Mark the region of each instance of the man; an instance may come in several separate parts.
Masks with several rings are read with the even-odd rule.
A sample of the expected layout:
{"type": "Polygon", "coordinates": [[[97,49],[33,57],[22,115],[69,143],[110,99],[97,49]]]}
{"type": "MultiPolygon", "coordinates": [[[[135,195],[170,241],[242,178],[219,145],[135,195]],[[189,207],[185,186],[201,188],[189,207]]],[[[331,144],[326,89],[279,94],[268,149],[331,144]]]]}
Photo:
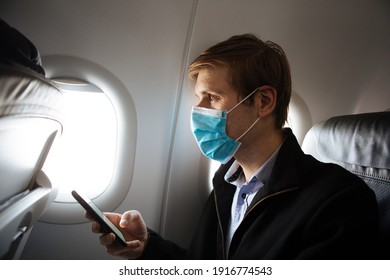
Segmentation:
{"type": "MultiPolygon", "coordinates": [[[[322,163],[303,153],[291,129],[284,129],[291,92],[291,81],[289,65],[284,52],[277,44],[263,41],[252,35],[246,34],[233,37],[210,48],[193,61],[189,69],[190,76],[195,82],[195,93],[199,100],[198,105],[193,108],[191,126],[196,140],[203,154],[222,163],[213,180],[214,189],[206,203],[192,242],[188,250],[180,248],[147,228],[140,213],[133,210],[122,214],[108,214],[109,218],[121,228],[129,244],[125,247],[115,244],[113,234],[105,234],[100,237],[101,244],[106,246],[108,253],[126,258],[161,259],[173,258],[206,259],[365,259],[374,258],[378,228],[376,199],[374,193],[357,177],[336,165],[322,163]]],[[[93,232],[100,232],[100,226],[95,222],[92,226],[93,232]]]]}

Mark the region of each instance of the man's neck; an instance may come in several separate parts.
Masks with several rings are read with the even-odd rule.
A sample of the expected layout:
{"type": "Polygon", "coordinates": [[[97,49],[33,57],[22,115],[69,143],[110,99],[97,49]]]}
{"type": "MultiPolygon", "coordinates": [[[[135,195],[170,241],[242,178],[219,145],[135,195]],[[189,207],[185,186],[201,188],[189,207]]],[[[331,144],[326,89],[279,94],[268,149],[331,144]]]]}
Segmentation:
{"type": "Polygon", "coordinates": [[[244,145],[244,143],[237,152],[235,156],[236,161],[239,163],[243,170],[246,180],[252,177],[253,175],[269,158],[282,144],[284,139],[282,129],[268,131],[263,137],[259,137],[254,141],[249,144],[244,145]]]}

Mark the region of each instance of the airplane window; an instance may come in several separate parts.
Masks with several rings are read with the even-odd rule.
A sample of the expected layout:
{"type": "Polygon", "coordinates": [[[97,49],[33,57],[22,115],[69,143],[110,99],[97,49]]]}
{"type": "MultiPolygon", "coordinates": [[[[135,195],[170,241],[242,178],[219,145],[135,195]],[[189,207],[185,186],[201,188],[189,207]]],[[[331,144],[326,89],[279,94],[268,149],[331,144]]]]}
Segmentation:
{"type": "Polygon", "coordinates": [[[56,200],[61,201],[65,200],[73,189],[79,189],[91,197],[95,197],[101,194],[109,184],[112,176],[115,157],[115,150],[117,138],[117,123],[116,114],[112,104],[106,94],[99,88],[87,82],[73,79],[72,80],[56,79],[53,81],[62,89],[64,97],[64,121],[63,119],[64,130],[54,154],[50,155],[43,169],[49,176],[51,180],[58,188],[58,194],[56,200]]]}
{"type": "Polygon", "coordinates": [[[313,124],[313,123],[310,111],[306,103],[303,99],[298,93],[293,91],[292,94],[291,100],[289,105],[287,121],[284,127],[290,127],[294,133],[297,139],[299,144],[301,145],[306,134],[313,124]]]}
{"type": "Polygon", "coordinates": [[[77,57],[62,55],[41,56],[46,73],[46,77],[57,83],[64,93],[65,104],[64,128],[63,133],[50,152],[44,166],[44,171],[48,176],[54,188],[58,189],[58,194],[55,200],[41,218],[41,222],[45,222],[58,224],[79,223],[86,222],[82,209],[69,192],[74,189],[79,190],[87,194],[98,206],[107,211],[114,211],[123,201],[131,186],[135,156],[137,133],[137,119],[135,107],[132,97],[125,84],[106,68],[93,61],[77,57]]]}
{"type": "Polygon", "coordinates": [[[213,187],[213,183],[212,182],[215,172],[217,171],[221,164],[220,162],[213,160],[210,159],[209,162],[209,172],[208,176],[209,184],[209,191],[212,191],[213,187]]]}

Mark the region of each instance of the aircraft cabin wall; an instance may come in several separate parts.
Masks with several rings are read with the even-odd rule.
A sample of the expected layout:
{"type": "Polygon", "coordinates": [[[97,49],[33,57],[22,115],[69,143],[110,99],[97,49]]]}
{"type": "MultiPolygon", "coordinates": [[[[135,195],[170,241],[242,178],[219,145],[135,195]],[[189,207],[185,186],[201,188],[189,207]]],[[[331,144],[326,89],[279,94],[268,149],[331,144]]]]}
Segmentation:
{"type": "MultiPolygon", "coordinates": [[[[107,211],[123,212],[130,209],[137,209],[142,213],[149,227],[183,246],[188,244],[203,204],[209,192],[209,162],[201,155],[191,134],[189,125],[190,109],[196,103],[191,84],[187,80],[186,67],[204,49],[233,35],[245,33],[254,33],[267,40],[272,40],[283,47],[290,62],[293,82],[292,116],[289,124],[301,141],[312,124],[335,115],[339,115],[386,110],[390,108],[389,88],[390,58],[390,1],[352,0],[336,1],[304,0],[298,1],[276,0],[190,0],[98,1],[2,0],[0,4],[0,17],[27,36],[38,48],[43,58],[55,55],[96,64],[119,80],[130,96],[135,108],[134,131],[135,142],[134,165],[124,170],[128,175],[120,187],[126,189],[124,198],[114,205],[107,201],[107,211]]],[[[54,214],[35,225],[22,255],[26,259],[110,259],[98,241],[98,236],[91,233],[90,224],[78,219],[62,222],[68,212],[62,212],[57,224],[54,214]]],[[[113,181],[109,187],[114,192],[116,187],[113,181]]]]}

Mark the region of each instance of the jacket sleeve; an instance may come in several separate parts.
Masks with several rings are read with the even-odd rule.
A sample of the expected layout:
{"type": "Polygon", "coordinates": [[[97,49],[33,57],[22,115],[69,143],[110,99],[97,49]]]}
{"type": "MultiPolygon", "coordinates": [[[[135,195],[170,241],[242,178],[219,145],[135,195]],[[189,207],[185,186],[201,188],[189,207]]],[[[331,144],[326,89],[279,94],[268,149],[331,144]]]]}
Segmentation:
{"type": "Polygon", "coordinates": [[[158,233],[148,228],[149,239],[147,245],[143,254],[140,258],[142,260],[161,260],[168,259],[166,260],[173,259],[184,259],[186,254],[186,250],[180,247],[174,243],[161,237],[158,233]]]}

